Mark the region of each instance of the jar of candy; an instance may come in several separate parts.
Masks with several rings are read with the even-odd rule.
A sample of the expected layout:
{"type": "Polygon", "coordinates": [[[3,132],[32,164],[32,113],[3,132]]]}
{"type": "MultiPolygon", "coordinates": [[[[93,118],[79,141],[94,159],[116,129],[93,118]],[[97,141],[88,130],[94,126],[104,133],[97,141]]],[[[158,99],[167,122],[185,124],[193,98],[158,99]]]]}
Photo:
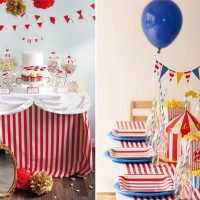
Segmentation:
{"type": "Polygon", "coordinates": [[[51,73],[56,73],[57,71],[58,69],[59,71],[59,55],[58,57],[55,51],[53,51],[49,54],[48,65],[48,71],[51,73]]]}
{"type": "Polygon", "coordinates": [[[70,55],[69,55],[65,58],[63,58],[61,63],[61,67],[65,72],[68,76],[69,75],[73,74],[77,67],[75,59],[70,55]]]}

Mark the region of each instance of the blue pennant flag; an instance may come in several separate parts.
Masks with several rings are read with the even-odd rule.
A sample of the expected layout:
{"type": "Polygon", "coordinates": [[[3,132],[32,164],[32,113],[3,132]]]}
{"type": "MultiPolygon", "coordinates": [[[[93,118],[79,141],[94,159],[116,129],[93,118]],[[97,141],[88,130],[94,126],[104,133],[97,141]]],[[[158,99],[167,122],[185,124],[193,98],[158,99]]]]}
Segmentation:
{"type": "Polygon", "coordinates": [[[193,70],[192,71],[198,79],[200,79],[199,72],[199,68],[200,67],[196,68],[193,70]]]}
{"type": "Polygon", "coordinates": [[[162,68],[160,76],[160,79],[168,70],[168,68],[167,67],[163,65],[162,68]]]}

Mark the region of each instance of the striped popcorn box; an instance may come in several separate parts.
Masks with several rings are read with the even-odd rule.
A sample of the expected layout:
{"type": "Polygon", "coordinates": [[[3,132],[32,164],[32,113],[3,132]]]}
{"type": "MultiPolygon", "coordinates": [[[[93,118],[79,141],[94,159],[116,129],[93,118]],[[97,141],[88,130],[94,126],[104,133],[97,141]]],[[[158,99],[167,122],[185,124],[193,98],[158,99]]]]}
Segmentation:
{"type": "Polygon", "coordinates": [[[167,145],[166,150],[166,157],[167,161],[171,162],[175,162],[175,163],[177,162],[179,157],[181,154],[181,136],[180,132],[171,132],[171,133],[166,135],[167,142],[166,145],[167,145]]]}
{"type": "MultiPolygon", "coordinates": [[[[196,140],[192,140],[190,149],[189,160],[188,159],[189,163],[189,166],[192,171],[196,170],[200,170],[200,141],[196,140]]],[[[190,141],[187,141],[184,137],[182,140],[182,151],[183,155],[185,154],[187,143],[190,141]]]]}
{"type": "Polygon", "coordinates": [[[177,101],[173,100],[171,101],[165,101],[164,104],[164,110],[166,117],[166,123],[170,121],[184,112],[185,112],[185,107],[184,102],[180,101],[177,101]]]}

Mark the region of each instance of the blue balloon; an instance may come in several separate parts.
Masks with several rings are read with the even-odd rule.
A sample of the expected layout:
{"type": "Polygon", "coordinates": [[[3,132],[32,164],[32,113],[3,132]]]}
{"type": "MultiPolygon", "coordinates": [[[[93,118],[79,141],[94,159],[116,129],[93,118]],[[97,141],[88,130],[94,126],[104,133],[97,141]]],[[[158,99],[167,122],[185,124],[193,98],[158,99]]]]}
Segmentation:
{"type": "Polygon", "coordinates": [[[182,14],[180,9],[173,1],[169,0],[153,0],[146,6],[142,14],[142,27],[145,34],[148,39],[151,43],[153,45],[159,49],[163,48],[167,46],[173,42],[179,33],[181,29],[182,25],[182,14]]]}

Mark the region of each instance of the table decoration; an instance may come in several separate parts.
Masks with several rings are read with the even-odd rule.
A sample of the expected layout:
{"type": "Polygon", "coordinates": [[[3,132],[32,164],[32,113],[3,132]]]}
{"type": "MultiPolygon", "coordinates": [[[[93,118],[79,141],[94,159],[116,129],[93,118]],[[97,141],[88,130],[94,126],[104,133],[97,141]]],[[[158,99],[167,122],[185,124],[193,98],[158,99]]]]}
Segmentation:
{"type": "Polygon", "coordinates": [[[166,131],[165,136],[167,141],[166,148],[166,157],[167,161],[172,162],[177,162],[179,155],[180,157],[181,149],[181,138],[191,132],[196,132],[200,130],[200,122],[189,112],[187,111],[172,120],[166,125],[166,131]]]}
{"type": "Polygon", "coordinates": [[[23,0],[7,0],[6,6],[6,10],[8,14],[9,13],[15,16],[19,16],[23,15],[26,11],[26,5],[25,5],[23,0]]]}
{"type": "Polygon", "coordinates": [[[38,195],[38,196],[51,191],[53,186],[53,181],[52,177],[47,174],[47,173],[43,171],[44,172],[35,172],[33,176],[31,178],[30,187],[31,191],[38,195]]]}
{"type": "Polygon", "coordinates": [[[29,171],[23,168],[18,168],[17,171],[17,176],[16,185],[16,189],[24,190],[28,189],[31,179],[31,175],[29,171]]]}
{"type": "Polygon", "coordinates": [[[33,3],[34,7],[38,8],[39,9],[45,9],[49,8],[53,6],[55,2],[55,0],[33,0],[33,3]]]}
{"type": "Polygon", "coordinates": [[[60,71],[59,64],[59,56],[55,53],[57,52],[53,51],[49,54],[47,68],[50,73],[54,73],[58,71],[59,69],[60,71]]]}

